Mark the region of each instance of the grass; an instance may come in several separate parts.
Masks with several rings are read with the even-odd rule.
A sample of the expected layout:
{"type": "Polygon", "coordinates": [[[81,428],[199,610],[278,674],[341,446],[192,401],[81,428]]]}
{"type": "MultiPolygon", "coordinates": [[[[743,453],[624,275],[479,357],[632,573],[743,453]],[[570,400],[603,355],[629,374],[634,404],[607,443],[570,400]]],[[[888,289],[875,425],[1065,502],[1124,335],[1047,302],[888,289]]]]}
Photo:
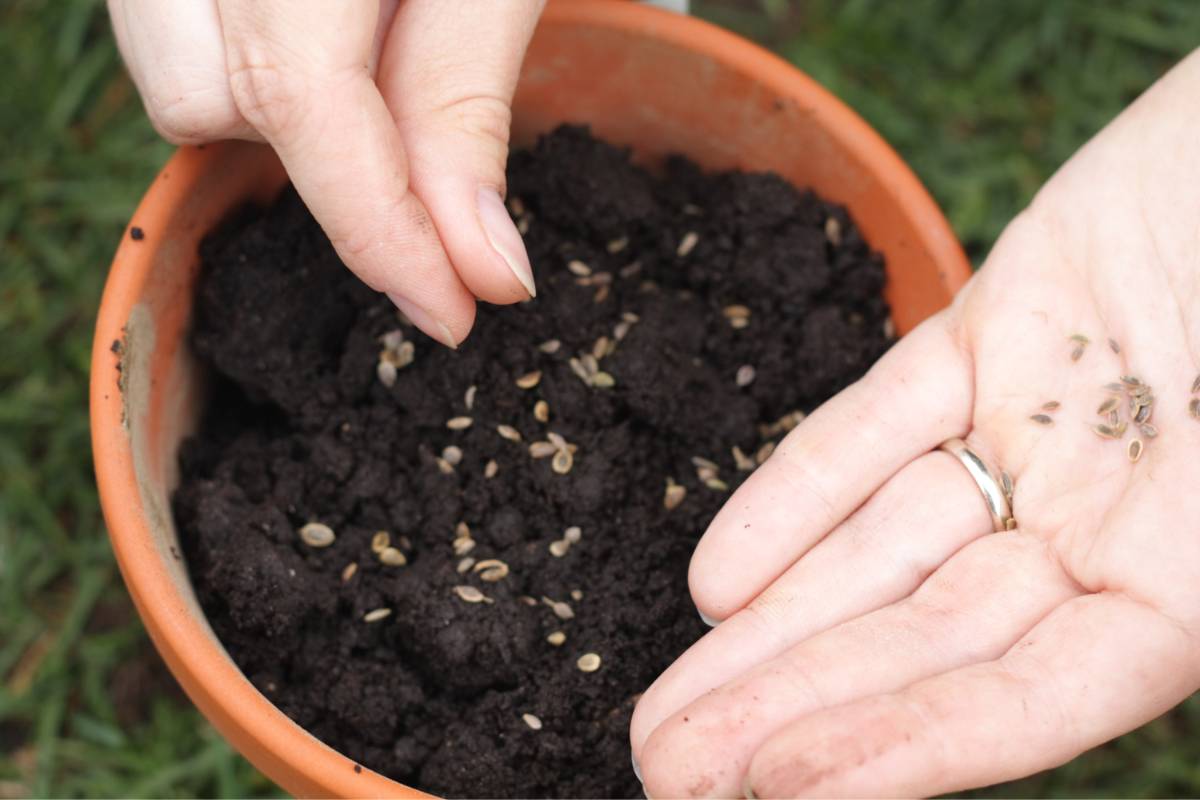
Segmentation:
{"type": "MultiPolygon", "coordinates": [[[[7,72],[0,87],[0,316],[0,644],[0,796],[265,796],[279,791],[232,751],[192,708],[167,676],[129,604],[106,539],[91,472],[85,389],[94,314],[110,254],[137,199],[171,149],[156,139],[120,66],[100,0],[9,0],[0,7],[0,47],[7,72]]],[[[809,72],[855,107],[890,140],[932,189],[974,259],[979,261],[1006,222],[1063,160],[1200,39],[1200,18],[1190,0],[1151,2],[1084,2],[908,0],[904,3],[852,0],[698,2],[700,13],[765,43],[809,72]]],[[[982,796],[1193,796],[1200,793],[1200,701],[1194,698],[1175,712],[1060,769],[978,794],[982,796]]]]}

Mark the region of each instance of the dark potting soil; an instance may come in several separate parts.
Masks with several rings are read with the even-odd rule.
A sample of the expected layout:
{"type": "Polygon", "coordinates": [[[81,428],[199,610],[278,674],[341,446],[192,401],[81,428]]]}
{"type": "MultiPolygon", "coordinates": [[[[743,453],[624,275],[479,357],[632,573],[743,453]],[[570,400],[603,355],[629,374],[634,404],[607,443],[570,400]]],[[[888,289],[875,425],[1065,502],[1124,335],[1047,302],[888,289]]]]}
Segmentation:
{"type": "Polygon", "coordinates": [[[194,350],[218,376],[200,433],[183,445],[175,514],[195,586],[214,629],[250,680],[291,718],[356,763],[434,793],[456,796],[641,797],[629,760],[628,723],[639,693],[705,630],[689,597],[686,575],[690,553],[716,511],[746,475],[730,450],[735,446],[750,459],[796,419],[862,374],[888,346],[882,267],[844,211],[769,174],[705,174],[684,159],[671,159],[657,176],[631,164],[626,153],[567,126],[509,160],[509,204],[523,229],[539,287],[537,300],[509,307],[481,306],[474,332],[455,353],[407,327],[390,303],[351,276],[293,192],[207,238],[195,311],[194,350]],[[415,352],[388,387],[378,374],[383,338],[398,329],[415,352]],[[530,443],[547,441],[552,431],[575,447],[568,473],[555,472],[553,457],[531,458],[530,443]],[[371,546],[379,530],[407,558],[406,566],[384,565],[371,546]],[[337,533],[331,546],[309,547],[297,531],[315,520],[337,533]],[[463,558],[504,561],[508,575],[475,571],[458,569],[463,558]],[[582,535],[560,558],[549,547],[574,525],[582,535]],[[668,511],[664,502],[669,480],[686,488],[682,502],[668,511]],[[583,672],[576,661],[587,652],[601,656],[598,670],[583,672]],[[612,376],[584,382],[570,363],[612,376]],[[568,605],[574,617],[562,620],[543,598],[568,605]],[[466,585],[487,598],[469,603],[455,591],[466,585]],[[533,388],[519,388],[518,377],[541,371],[533,388]],[[497,433],[502,424],[519,431],[520,442],[497,433]],[[539,399],[548,403],[548,423],[534,411],[539,399]],[[470,428],[447,427],[455,417],[470,417],[470,428]],[[546,640],[556,630],[566,634],[559,647],[546,640]]]}

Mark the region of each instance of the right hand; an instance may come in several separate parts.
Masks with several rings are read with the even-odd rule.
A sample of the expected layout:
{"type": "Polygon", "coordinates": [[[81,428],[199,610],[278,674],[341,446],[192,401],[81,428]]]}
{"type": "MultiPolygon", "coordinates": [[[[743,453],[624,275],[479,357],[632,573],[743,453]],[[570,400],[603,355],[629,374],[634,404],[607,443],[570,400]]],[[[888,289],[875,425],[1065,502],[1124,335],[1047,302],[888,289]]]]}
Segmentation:
{"type": "Polygon", "coordinates": [[[151,0],[107,0],[118,43],[156,129],[174,144],[195,144],[230,138],[265,141],[276,150],[297,190],[348,267],[372,288],[386,293],[416,326],[452,348],[466,337],[473,323],[476,297],[494,303],[513,303],[534,295],[532,271],[524,245],[503,204],[512,97],[523,56],[545,0],[515,0],[463,4],[424,0],[330,3],[319,0],[191,0],[174,4],[151,0]]]}

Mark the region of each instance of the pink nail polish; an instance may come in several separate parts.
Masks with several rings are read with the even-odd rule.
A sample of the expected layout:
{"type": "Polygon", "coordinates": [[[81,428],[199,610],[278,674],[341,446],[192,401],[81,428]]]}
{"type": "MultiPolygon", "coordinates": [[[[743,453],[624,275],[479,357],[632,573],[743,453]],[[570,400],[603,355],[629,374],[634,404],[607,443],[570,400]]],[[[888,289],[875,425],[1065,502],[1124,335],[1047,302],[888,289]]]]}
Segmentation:
{"type": "Polygon", "coordinates": [[[531,265],[522,239],[507,211],[499,194],[494,188],[480,187],[477,196],[478,213],[484,233],[493,249],[502,259],[531,297],[537,296],[531,265]]]}
{"type": "Polygon", "coordinates": [[[410,322],[432,338],[452,349],[457,349],[458,343],[449,328],[415,303],[397,294],[388,293],[389,299],[394,303],[410,322]]]}

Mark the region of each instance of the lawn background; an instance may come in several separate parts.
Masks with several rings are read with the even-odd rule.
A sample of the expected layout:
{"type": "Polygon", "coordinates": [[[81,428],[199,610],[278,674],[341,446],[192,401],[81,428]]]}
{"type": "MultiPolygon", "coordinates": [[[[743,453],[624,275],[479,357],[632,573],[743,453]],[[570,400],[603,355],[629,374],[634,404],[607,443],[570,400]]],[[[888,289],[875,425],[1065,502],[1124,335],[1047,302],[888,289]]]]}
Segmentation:
{"type": "MultiPolygon", "coordinates": [[[[143,189],[171,151],[150,129],[118,61],[101,0],[3,0],[0,4],[0,342],[0,796],[259,796],[279,793],[216,735],[174,686],[136,619],[114,564],[101,519],[90,465],[86,396],[92,325],[110,254],[143,189]]],[[[697,12],[762,42],[806,70],[857,109],[895,146],[931,189],[977,264],[1002,228],[1060,163],[1200,39],[1200,5],[1189,0],[1071,2],[1067,0],[697,1],[697,12]]],[[[987,796],[1200,796],[1200,698],[1195,697],[1175,712],[1058,770],[978,793],[987,796]]]]}

